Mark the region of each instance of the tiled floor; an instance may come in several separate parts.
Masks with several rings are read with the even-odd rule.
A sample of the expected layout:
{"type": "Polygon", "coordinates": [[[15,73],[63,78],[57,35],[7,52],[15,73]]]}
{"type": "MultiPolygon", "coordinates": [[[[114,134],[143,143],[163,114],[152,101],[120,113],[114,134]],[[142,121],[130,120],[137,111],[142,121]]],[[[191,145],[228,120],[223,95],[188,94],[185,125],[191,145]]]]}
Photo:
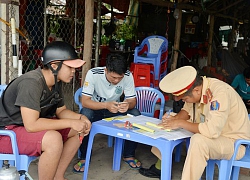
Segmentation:
{"type": "MultiPolygon", "coordinates": [[[[133,179],[140,180],[147,180],[152,178],[147,178],[139,174],[138,170],[134,170],[130,169],[128,165],[124,163],[121,164],[121,170],[116,172],[112,171],[112,166],[113,148],[107,147],[107,136],[101,135],[96,135],[92,155],[90,167],[88,176],[88,180],[129,180],[133,179]]],[[[139,144],[136,152],[136,156],[142,163],[144,167],[150,167],[151,164],[155,163],[157,159],[150,151],[151,147],[143,144],[139,144]]],[[[181,180],[181,175],[182,169],[185,158],[185,153],[183,150],[183,155],[180,162],[173,162],[172,171],[172,180],[181,180]]],[[[73,166],[77,161],[77,157],[75,157],[70,165],[67,170],[65,177],[69,180],[82,180],[82,174],[74,174],[72,171],[73,166]]],[[[34,180],[38,180],[37,171],[37,165],[38,159],[37,161],[32,162],[29,169],[29,173],[34,180]]],[[[239,180],[249,180],[250,176],[245,176],[247,175],[240,174],[239,180]]],[[[217,172],[216,170],[214,179],[217,179],[217,172]]]]}

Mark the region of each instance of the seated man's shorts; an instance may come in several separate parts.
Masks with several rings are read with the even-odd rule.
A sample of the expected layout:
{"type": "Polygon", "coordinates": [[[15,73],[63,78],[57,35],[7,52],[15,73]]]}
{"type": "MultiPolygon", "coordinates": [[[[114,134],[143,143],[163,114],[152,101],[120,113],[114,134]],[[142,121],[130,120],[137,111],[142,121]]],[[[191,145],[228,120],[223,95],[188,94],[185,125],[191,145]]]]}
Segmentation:
{"type": "MultiPolygon", "coordinates": [[[[42,152],[41,153],[42,140],[44,136],[44,135],[47,131],[47,130],[31,133],[27,132],[25,128],[22,126],[10,125],[5,127],[5,129],[12,130],[16,133],[17,143],[19,151],[19,154],[24,154],[30,156],[40,156],[42,152]]],[[[0,136],[0,152],[3,153],[12,153],[12,149],[11,142],[9,136],[0,136]]],[[[65,128],[67,129],[57,130],[62,136],[62,141],[64,142],[67,140],[70,129],[71,128],[65,128]]]]}

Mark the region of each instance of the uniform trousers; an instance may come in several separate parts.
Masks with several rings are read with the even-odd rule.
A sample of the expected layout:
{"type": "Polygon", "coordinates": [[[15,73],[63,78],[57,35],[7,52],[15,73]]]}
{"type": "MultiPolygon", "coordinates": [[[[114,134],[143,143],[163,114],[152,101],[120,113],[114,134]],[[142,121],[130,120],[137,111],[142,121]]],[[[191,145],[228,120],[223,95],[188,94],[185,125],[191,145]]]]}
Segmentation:
{"type": "MultiPolygon", "coordinates": [[[[202,135],[197,133],[198,134],[195,134],[191,137],[190,144],[185,162],[182,174],[182,180],[199,180],[201,177],[205,168],[207,165],[207,160],[212,159],[225,159],[229,160],[232,156],[234,152],[234,144],[235,140],[233,139],[222,136],[220,136],[217,138],[211,139],[213,138],[208,138],[202,135]]],[[[239,149],[237,154],[236,159],[239,159],[243,157],[245,153],[245,146],[241,145],[239,149]]]]}

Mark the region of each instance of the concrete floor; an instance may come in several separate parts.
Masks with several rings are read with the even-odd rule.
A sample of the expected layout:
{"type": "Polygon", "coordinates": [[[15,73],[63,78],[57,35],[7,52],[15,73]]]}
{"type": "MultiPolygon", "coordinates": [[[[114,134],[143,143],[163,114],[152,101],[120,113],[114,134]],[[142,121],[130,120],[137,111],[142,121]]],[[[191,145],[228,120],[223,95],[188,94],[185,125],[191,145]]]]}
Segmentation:
{"type": "MultiPolygon", "coordinates": [[[[113,148],[107,147],[107,136],[101,135],[97,135],[94,140],[92,157],[88,176],[88,180],[129,180],[133,179],[140,180],[147,180],[152,178],[147,178],[139,174],[138,170],[130,169],[128,165],[122,162],[120,171],[112,171],[113,148]]],[[[150,152],[151,147],[143,144],[139,144],[136,152],[136,156],[142,163],[143,167],[149,167],[156,162],[157,158],[150,152]]],[[[172,169],[172,180],[181,180],[181,174],[185,158],[185,150],[183,150],[182,155],[181,162],[173,162],[172,169]]],[[[65,176],[69,180],[82,180],[82,174],[74,174],[72,171],[74,164],[78,162],[77,156],[75,156],[67,170],[65,176]]],[[[38,160],[34,160],[31,164],[29,168],[29,173],[34,180],[38,180],[37,170],[37,166],[38,160]]],[[[247,176],[240,173],[239,180],[249,180],[250,176],[247,176]]],[[[217,179],[218,171],[216,170],[214,179],[217,179]]],[[[203,174],[202,180],[205,179],[203,174]]]]}

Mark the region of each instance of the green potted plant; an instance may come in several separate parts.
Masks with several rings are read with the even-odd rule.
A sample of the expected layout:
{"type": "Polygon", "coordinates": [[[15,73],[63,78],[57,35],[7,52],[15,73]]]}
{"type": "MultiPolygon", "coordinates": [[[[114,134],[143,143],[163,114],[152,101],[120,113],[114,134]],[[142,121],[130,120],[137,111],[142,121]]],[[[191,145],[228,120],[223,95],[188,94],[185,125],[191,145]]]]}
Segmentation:
{"type": "Polygon", "coordinates": [[[103,46],[107,46],[109,43],[110,38],[105,35],[102,35],[101,38],[101,43],[103,46]]]}
{"type": "Polygon", "coordinates": [[[115,32],[116,36],[117,39],[120,40],[122,39],[127,40],[133,40],[135,32],[135,28],[131,25],[125,24],[127,23],[123,23],[123,24],[118,25],[115,32]]]}
{"type": "Polygon", "coordinates": [[[116,39],[125,44],[125,48],[127,51],[129,46],[131,49],[133,38],[134,40],[135,34],[135,30],[134,26],[126,24],[127,23],[122,23],[124,24],[117,25],[116,32],[115,30],[115,35],[116,39]]]}

